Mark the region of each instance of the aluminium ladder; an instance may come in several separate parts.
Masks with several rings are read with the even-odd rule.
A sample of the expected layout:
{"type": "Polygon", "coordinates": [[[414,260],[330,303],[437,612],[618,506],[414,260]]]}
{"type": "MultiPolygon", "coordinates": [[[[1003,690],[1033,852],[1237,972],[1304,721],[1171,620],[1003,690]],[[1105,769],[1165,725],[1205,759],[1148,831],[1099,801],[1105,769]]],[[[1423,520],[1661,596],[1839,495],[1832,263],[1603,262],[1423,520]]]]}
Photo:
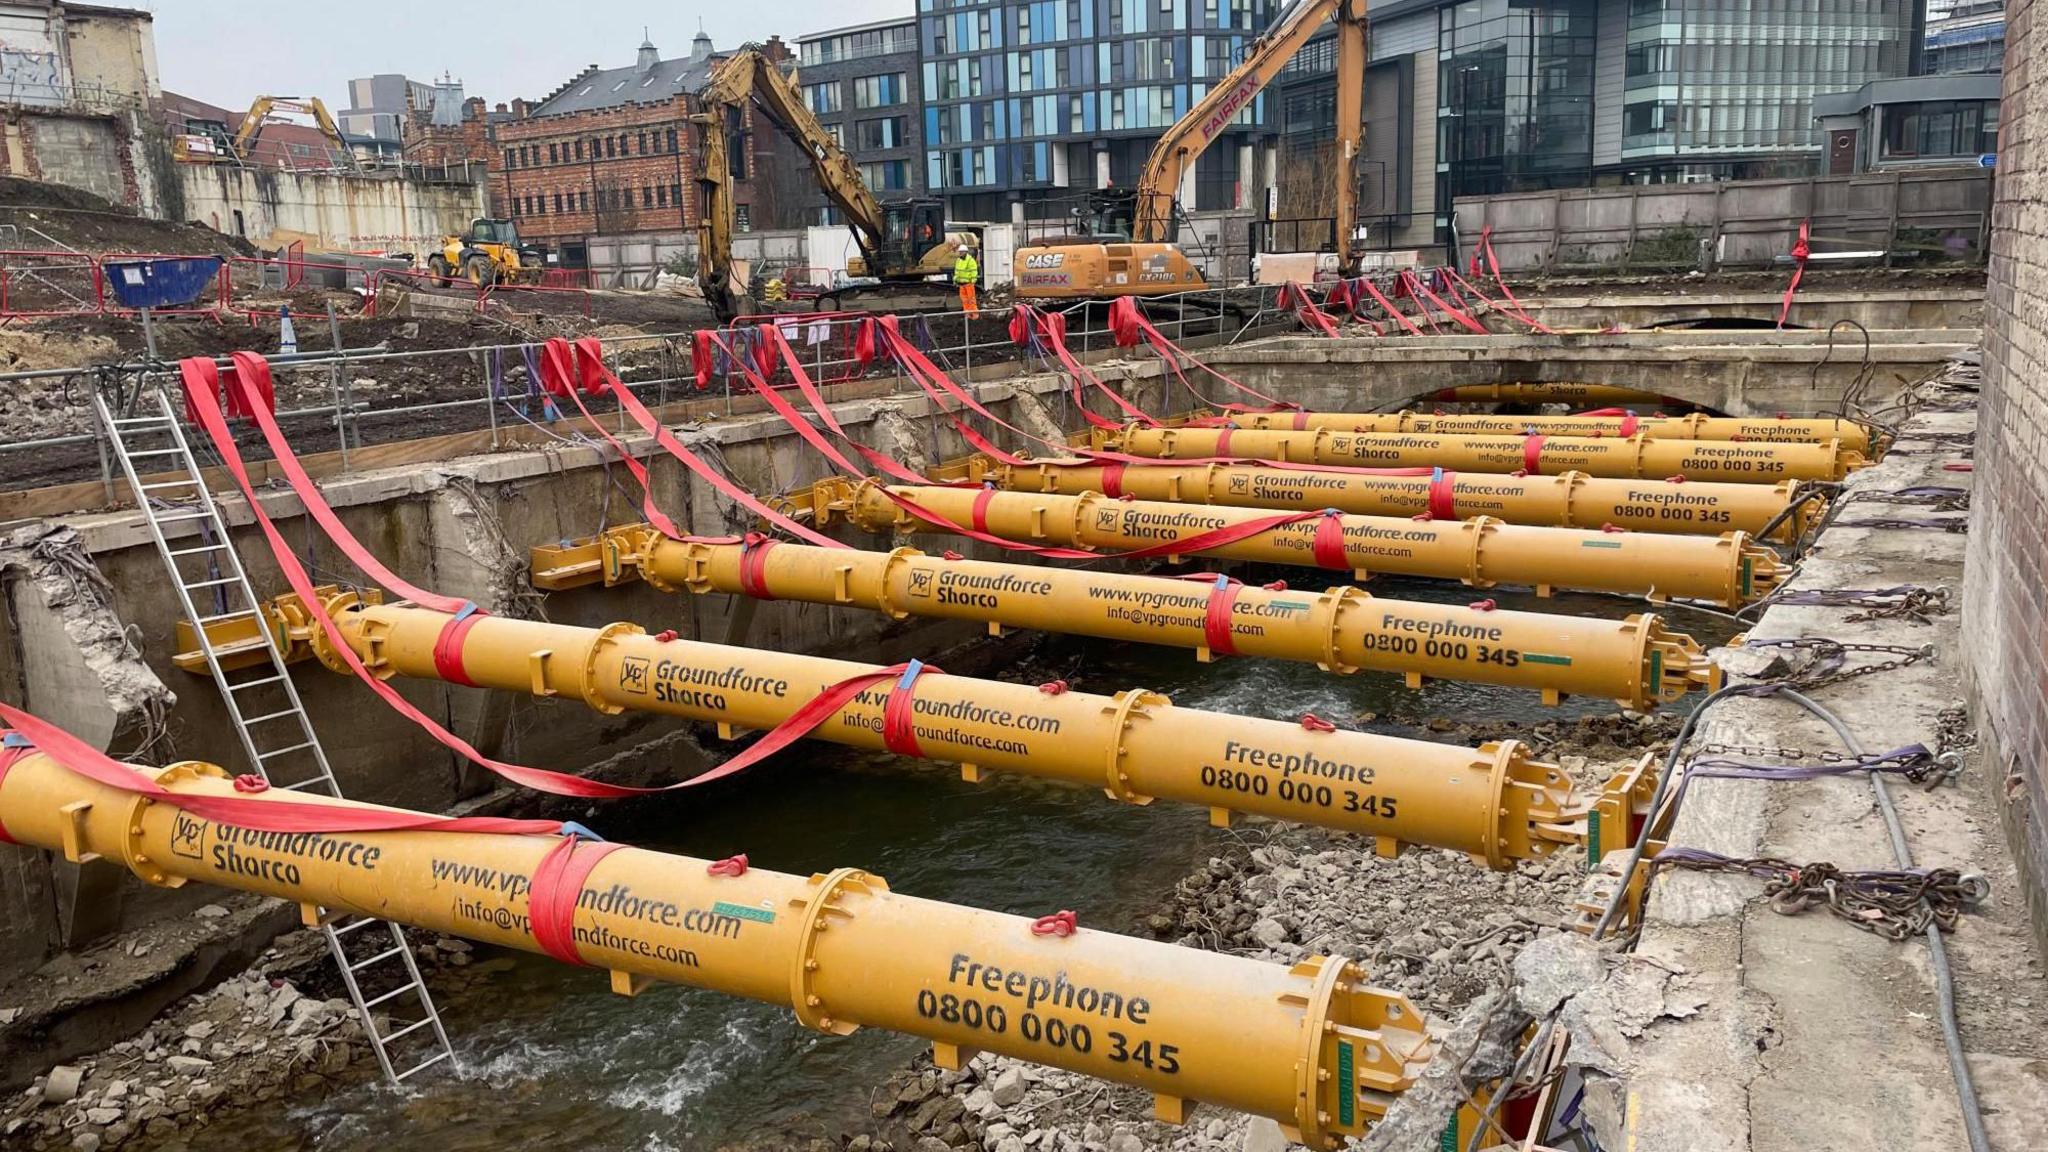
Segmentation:
{"type": "MultiPolygon", "coordinates": [[[[149,529],[241,745],[248,770],[281,790],[340,797],[341,790],[273,635],[274,624],[256,596],[168,393],[159,387],[154,394],[154,412],[127,418],[117,416],[102,394],[95,393],[96,414],[149,529]],[[217,644],[208,627],[230,633],[233,638],[217,644]]],[[[321,908],[319,925],[386,1080],[395,1086],[437,1064],[456,1064],[452,1047],[401,925],[372,918],[336,916],[321,908]],[[417,1013],[402,1019],[393,1012],[417,1013]]]]}

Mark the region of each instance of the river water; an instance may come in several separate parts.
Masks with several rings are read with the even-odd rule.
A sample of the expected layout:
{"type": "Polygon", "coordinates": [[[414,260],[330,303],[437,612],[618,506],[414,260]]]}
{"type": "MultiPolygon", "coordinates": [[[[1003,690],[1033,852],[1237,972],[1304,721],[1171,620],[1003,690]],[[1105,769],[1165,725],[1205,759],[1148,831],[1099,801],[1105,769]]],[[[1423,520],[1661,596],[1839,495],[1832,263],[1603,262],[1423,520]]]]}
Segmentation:
{"type": "MultiPolygon", "coordinates": [[[[328,1098],[229,1118],[165,1147],[292,1149],[375,1152],[411,1147],[463,1152],[516,1148],[541,1136],[571,1140],[580,1152],[683,1152],[758,1141],[765,1147],[833,1134],[866,1111],[871,1091],[924,1046],[913,1039],[870,1029],[840,1040],[804,1031],[788,1009],[664,985],[631,1000],[610,994],[603,974],[514,953],[511,970],[482,983],[482,992],[442,1003],[465,1070],[402,1093],[365,1085],[328,1098]]],[[[1210,828],[1203,809],[1160,803],[1143,809],[1109,802],[1101,793],[1009,778],[969,786],[953,770],[808,743],[784,753],[781,761],[703,797],[685,796],[607,809],[591,823],[611,839],[713,859],[745,852],[756,866],[805,875],[850,865],[873,871],[905,894],[1032,916],[1073,908],[1086,926],[1138,934],[1181,876],[1227,847],[1231,833],[1210,828]]],[[[1411,692],[1392,676],[1331,677],[1308,665],[1243,659],[1203,666],[1184,651],[1048,637],[1014,679],[1068,678],[1076,689],[1108,693],[1135,685],[1169,693],[1179,706],[1291,721],[1310,711],[1348,727],[1424,737],[1428,719],[1541,722],[1612,710],[1609,701],[1574,701],[1546,710],[1533,693],[1441,681],[1411,692]]],[[[1644,606],[1617,599],[1488,593],[1504,607],[1619,618],[1644,606]]],[[[1372,586],[1378,595],[1464,603],[1473,593],[1447,584],[1390,582],[1372,586]]],[[[1670,623],[1708,643],[1726,639],[1725,627],[1710,617],[1681,613],[1670,623]]]]}

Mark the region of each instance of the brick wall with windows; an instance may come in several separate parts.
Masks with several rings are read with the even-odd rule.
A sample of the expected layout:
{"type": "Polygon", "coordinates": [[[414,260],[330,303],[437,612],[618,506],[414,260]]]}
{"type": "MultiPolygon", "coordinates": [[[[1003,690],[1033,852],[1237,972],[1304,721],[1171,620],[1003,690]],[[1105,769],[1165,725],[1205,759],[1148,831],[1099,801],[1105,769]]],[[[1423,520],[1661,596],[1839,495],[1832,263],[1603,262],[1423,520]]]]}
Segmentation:
{"type": "Polygon", "coordinates": [[[2044,566],[2048,566],[2048,191],[2048,156],[2034,150],[2037,135],[2048,145],[2048,91],[2031,83],[2033,51],[2048,51],[2048,30],[2037,24],[2044,0],[2010,0],[2000,150],[1994,206],[1984,349],[1984,374],[1975,460],[1975,498],[1965,582],[1961,651],[1984,746],[1986,771],[2004,803],[2007,829],[2034,916],[2037,938],[2048,948],[2048,625],[2044,625],[2044,566]]]}
{"type": "MultiPolygon", "coordinates": [[[[500,212],[518,222],[522,237],[556,245],[596,235],[693,230],[701,220],[701,194],[698,184],[701,130],[689,120],[699,107],[697,94],[726,54],[714,53],[701,37],[689,58],[661,61],[650,44],[642,46],[640,62],[633,68],[587,69],[518,117],[496,125],[492,184],[500,212]]],[[[772,228],[795,224],[792,190],[784,186],[796,177],[772,131],[756,131],[757,114],[750,108],[743,119],[745,171],[736,172],[735,195],[743,227],[772,228]]],[[[761,47],[771,59],[786,60],[791,56],[778,38],[761,47]]]]}

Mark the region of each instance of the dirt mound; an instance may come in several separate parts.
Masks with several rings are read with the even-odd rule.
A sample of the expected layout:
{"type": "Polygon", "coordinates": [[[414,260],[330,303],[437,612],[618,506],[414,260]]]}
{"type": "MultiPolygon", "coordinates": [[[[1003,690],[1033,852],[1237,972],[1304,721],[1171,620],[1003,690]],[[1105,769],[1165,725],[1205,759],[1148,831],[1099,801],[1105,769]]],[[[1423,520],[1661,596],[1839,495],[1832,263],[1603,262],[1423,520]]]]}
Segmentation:
{"type": "Polygon", "coordinates": [[[149,220],[129,209],[77,188],[12,177],[0,177],[0,227],[15,226],[20,235],[11,238],[0,232],[4,246],[25,250],[68,249],[91,253],[123,252],[192,255],[250,256],[258,253],[253,245],[200,224],[149,220]]]}
{"type": "Polygon", "coordinates": [[[73,330],[58,331],[46,329],[28,330],[0,329],[0,371],[14,372],[53,369],[108,362],[118,356],[119,348],[115,341],[104,336],[80,333],[73,330]]]}

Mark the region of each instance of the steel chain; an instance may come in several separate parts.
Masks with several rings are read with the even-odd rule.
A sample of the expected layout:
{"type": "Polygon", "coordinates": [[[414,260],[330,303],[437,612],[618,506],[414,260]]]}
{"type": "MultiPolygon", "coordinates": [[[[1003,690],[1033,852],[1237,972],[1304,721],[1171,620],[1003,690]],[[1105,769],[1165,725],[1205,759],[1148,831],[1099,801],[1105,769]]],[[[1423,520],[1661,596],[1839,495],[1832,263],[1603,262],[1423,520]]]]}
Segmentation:
{"type": "Polygon", "coordinates": [[[1934,655],[1933,646],[1912,647],[1841,642],[1823,638],[1798,638],[1779,640],[1751,640],[1747,646],[1755,648],[1779,648],[1813,653],[1811,660],[1803,667],[1771,680],[1809,691],[1860,677],[1910,666],[1934,655]],[[1850,653],[1866,653],[1899,657],[1851,667],[1845,666],[1850,653]]]}
{"type": "Polygon", "coordinates": [[[1922,933],[1931,925],[1952,933],[1962,912],[1978,906],[1991,895],[1988,880],[1952,869],[1850,872],[1821,861],[1800,866],[1775,857],[1731,858],[1696,850],[1673,849],[1655,858],[1654,867],[1757,876],[1765,881],[1765,894],[1773,911],[1790,917],[1820,906],[1855,927],[1897,942],[1922,933]]]}

